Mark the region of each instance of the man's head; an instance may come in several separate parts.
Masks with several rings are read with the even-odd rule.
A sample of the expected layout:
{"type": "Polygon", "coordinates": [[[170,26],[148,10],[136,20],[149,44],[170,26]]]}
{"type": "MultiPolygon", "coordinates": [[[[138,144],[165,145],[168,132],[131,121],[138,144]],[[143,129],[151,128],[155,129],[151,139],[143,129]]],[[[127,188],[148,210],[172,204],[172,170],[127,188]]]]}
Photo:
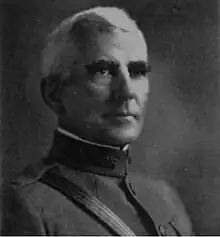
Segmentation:
{"type": "Polygon", "coordinates": [[[145,104],[147,99],[148,89],[148,78],[149,66],[148,62],[147,47],[143,35],[135,23],[123,10],[113,7],[97,7],[79,13],[63,21],[58,28],[53,31],[49,38],[47,46],[43,52],[42,69],[43,76],[42,87],[42,93],[45,101],[58,116],[60,125],[64,128],[85,139],[104,144],[121,146],[130,143],[136,139],[140,133],[143,125],[145,104]]]}

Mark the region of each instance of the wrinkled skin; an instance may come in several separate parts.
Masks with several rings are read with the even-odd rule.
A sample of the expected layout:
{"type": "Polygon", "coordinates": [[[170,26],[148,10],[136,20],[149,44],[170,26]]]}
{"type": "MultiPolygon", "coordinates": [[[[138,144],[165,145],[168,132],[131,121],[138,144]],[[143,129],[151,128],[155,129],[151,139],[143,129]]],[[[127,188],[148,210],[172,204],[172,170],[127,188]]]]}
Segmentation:
{"type": "Polygon", "coordinates": [[[73,74],[71,76],[69,85],[64,88],[62,95],[61,100],[65,113],[59,116],[59,121],[62,127],[85,139],[103,144],[122,146],[133,142],[139,135],[142,129],[144,120],[144,111],[149,88],[148,79],[148,73],[146,65],[148,65],[147,48],[144,39],[138,36],[133,33],[115,30],[114,33],[102,34],[97,37],[96,43],[91,45],[86,51],[86,54],[82,52],[72,67],[73,74]]]}

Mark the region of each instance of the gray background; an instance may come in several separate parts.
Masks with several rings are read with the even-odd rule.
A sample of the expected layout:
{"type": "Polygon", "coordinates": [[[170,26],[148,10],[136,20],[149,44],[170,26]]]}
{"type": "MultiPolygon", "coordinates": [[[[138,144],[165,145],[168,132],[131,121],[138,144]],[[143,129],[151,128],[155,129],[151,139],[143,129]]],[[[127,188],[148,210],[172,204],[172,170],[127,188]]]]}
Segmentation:
{"type": "Polygon", "coordinates": [[[197,234],[209,235],[220,234],[220,130],[219,126],[220,112],[219,87],[219,41],[218,6],[219,1],[215,0],[123,0],[77,0],[6,0],[0,7],[3,11],[3,17],[1,33],[2,37],[3,64],[1,82],[1,133],[3,140],[1,144],[2,158],[2,175],[5,180],[9,180],[27,164],[38,160],[47,150],[50,143],[53,129],[56,124],[56,118],[43,103],[39,93],[40,74],[39,69],[40,52],[43,46],[43,41],[45,37],[59,21],[76,11],[99,4],[113,4],[126,8],[137,21],[145,34],[148,42],[153,72],[150,76],[150,93],[148,107],[146,113],[146,125],[140,138],[133,147],[133,163],[132,170],[167,180],[176,187],[180,194],[194,225],[194,229],[197,234]]]}

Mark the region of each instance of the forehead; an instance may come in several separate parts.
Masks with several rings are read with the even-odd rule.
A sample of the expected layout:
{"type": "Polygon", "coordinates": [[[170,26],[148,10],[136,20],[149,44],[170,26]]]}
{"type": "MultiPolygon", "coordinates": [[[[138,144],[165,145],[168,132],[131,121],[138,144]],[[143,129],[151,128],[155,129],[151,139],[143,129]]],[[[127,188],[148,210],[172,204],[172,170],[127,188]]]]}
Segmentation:
{"type": "Polygon", "coordinates": [[[121,31],[115,31],[112,33],[106,33],[98,35],[94,42],[85,52],[82,59],[86,63],[102,58],[126,64],[131,61],[139,61],[137,60],[147,61],[147,47],[144,38],[134,33],[121,31]]]}

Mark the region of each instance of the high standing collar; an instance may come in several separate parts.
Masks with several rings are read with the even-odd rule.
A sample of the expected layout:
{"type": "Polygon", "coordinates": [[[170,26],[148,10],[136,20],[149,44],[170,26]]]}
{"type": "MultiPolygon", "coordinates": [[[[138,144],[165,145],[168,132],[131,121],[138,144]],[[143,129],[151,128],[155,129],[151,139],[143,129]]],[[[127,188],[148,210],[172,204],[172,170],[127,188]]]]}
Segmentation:
{"type": "Polygon", "coordinates": [[[57,131],[71,138],[88,144],[96,146],[103,148],[107,148],[114,149],[118,150],[127,151],[128,148],[129,150],[129,145],[125,145],[125,146],[121,148],[122,147],[116,146],[106,145],[90,141],[84,139],[64,129],[60,127],[59,128],[58,126],[57,131]]]}
{"type": "Polygon", "coordinates": [[[85,172],[89,172],[94,173],[105,176],[116,177],[125,177],[127,174],[127,166],[130,159],[128,146],[124,149],[99,144],[90,142],[82,139],[62,129],[55,130],[54,136],[53,145],[49,154],[49,159],[53,159],[57,162],[69,167],[70,168],[80,170],[85,172]]]}

